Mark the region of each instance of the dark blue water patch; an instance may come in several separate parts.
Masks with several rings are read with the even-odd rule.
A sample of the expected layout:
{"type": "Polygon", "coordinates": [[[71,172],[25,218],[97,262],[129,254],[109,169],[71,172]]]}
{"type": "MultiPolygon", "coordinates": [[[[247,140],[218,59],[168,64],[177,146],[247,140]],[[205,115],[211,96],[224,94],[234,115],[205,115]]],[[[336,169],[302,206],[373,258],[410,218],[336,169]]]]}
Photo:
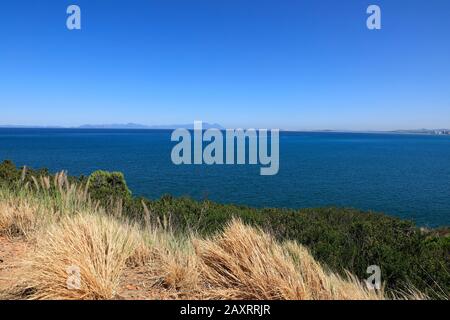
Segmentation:
{"type": "Polygon", "coordinates": [[[167,193],[179,196],[186,195],[200,200],[206,198],[223,203],[243,204],[258,207],[282,207],[297,208],[327,206],[349,207],[383,212],[415,221],[420,225],[433,226],[450,225],[450,136],[346,133],[304,133],[282,132],[280,136],[280,170],[276,176],[260,176],[260,165],[185,165],[177,166],[172,163],[170,155],[175,142],[170,141],[171,130],[91,130],[69,129],[0,129],[0,159],[11,159],[19,166],[48,167],[51,171],[66,170],[72,175],[88,174],[97,169],[123,172],[134,194],[155,198],[167,193]]]}

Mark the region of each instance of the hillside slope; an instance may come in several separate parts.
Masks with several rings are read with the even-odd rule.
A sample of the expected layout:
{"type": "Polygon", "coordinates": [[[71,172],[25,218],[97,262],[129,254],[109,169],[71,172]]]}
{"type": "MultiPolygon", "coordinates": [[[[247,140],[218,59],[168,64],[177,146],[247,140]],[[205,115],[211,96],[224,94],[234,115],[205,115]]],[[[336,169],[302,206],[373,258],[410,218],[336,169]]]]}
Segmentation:
{"type": "MultiPolygon", "coordinates": [[[[53,181],[60,192],[56,193],[26,191],[15,193],[0,188],[0,233],[2,240],[8,242],[8,246],[2,246],[1,254],[7,256],[9,250],[21,249],[21,254],[10,260],[8,270],[0,269],[0,296],[5,299],[243,299],[383,299],[388,298],[383,291],[368,290],[364,284],[352,276],[342,277],[326,270],[314,259],[304,247],[292,241],[280,242],[267,233],[243,223],[237,219],[231,220],[221,232],[209,237],[202,237],[194,232],[180,233],[173,230],[169,218],[162,220],[153,220],[150,212],[146,210],[146,223],[137,223],[123,216],[119,207],[116,211],[108,211],[89,200],[89,196],[80,188],[73,184],[60,183],[68,180],[62,175],[53,181]]],[[[396,297],[407,298],[424,298],[421,294],[415,293],[396,297]]],[[[42,179],[42,185],[47,186],[52,182],[42,179]]]]}

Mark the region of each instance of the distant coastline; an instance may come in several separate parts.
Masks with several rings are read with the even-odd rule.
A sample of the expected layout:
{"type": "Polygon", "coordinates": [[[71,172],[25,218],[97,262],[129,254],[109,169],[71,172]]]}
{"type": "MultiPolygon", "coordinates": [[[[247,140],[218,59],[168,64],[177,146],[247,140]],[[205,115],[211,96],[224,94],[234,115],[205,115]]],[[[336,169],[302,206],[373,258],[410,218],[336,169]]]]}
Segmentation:
{"type": "MultiPolygon", "coordinates": [[[[182,128],[193,130],[193,124],[183,124],[161,125],[148,125],[133,123],[128,123],[124,124],[86,124],[78,126],[49,126],[27,125],[0,125],[0,129],[77,129],[97,129],[120,130],[170,130],[182,128]]],[[[410,129],[388,130],[338,130],[330,129],[308,130],[294,129],[296,130],[280,129],[284,132],[303,132],[334,133],[362,133],[385,134],[409,134],[432,135],[450,135],[450,129],[424,129],[410,129]]],[[[203,123],[203,129],[210,129],[212,128],[222,130],[227,129],[218,123],[203,123]]]]}
{"type": "MultiPolygon", "coordinates": [[[[0,128],[23,129],[118,129],[155,130],[162,130],[175,129],[180,128],[193,129],[193,124],[183,124],[161,125],[146,125],[134,123],[127,123],[125,124],[86,124],[78,126],[43,126],[21,125],[0,125],[0,128]]],[[[216,123],[212,124],[208,123],[203,123],[203,128],[209,129],[214,128],[222,130],[224,129],[222,126],[216,123]]]]}

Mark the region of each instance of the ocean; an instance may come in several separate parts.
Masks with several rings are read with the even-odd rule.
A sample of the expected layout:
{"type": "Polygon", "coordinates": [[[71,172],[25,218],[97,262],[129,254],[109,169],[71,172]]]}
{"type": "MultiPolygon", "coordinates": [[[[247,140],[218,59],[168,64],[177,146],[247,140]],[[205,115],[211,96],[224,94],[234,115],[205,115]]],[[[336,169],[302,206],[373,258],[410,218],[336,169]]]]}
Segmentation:
{"type": "Polygon", "coordinates": [[[15,162],[17,166],[27,165],[35,168],[46,167],[53,171],[66,170],[72,175],[87,175],[98,169],[123,172],[133,194],[155,199],[165,194],[191,197],[199,200],[208,199],[219,202],[261,207],[277,207],[296,208],[334,206],[376,211],[414,221],[419,225],[433,227],[450,225],[450,136],[360,133],[334,133],[284,132],[280,133],[280,172],[274,176],[260,176],[260,165],[174,165],[170,157],[172,148],[176,143],[170,141],[171,130],[102,130],[80,129],[11,129],[1,128],[0,133],[0,160],[9,159],[15,162]]]}

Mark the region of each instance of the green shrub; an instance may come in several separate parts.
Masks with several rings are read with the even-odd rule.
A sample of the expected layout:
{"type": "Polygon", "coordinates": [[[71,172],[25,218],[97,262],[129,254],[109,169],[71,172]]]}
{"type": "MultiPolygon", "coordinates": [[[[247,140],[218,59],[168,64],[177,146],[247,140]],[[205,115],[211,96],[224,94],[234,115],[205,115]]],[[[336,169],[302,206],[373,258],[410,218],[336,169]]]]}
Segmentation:
{"type": "Polygon", "coordinates": [[[120,200],[118,199],[127,200],[131,198],[131,192],[128,188],[126,182],[122,173],[118,172],[109,172],[98,170],[100,171],[96,171],[90,175],[87,181],[88,186],[88,190],[92,198],[96,200],[100,200],[101,202],[105,202],[113,200],[120,200]]]}
{"type": "Polygon", "coordinates": [[[13,162],[9,160],[4,160],[0,165],[0,179],[1,183],[6,184],[11,184],[16,181],[20,180],[20,174],[13,162]]]}
{"type": "MultiPolygon", "coordinates": [[[[32,176],[36,177],[45,176],[50,176],[48,169],[44,168],[37,170],[32,169],[27,167],[25,171],[22,170],[25,168],[17,168],[13,162],[9,160],[4,160],[0,165],[0,184],[10,187],[19,187],[27,183],[32,183],[32,176]]],[[[77,180],[77,179],[72,177],[69,179],[73,179],[77,180]]]]}

